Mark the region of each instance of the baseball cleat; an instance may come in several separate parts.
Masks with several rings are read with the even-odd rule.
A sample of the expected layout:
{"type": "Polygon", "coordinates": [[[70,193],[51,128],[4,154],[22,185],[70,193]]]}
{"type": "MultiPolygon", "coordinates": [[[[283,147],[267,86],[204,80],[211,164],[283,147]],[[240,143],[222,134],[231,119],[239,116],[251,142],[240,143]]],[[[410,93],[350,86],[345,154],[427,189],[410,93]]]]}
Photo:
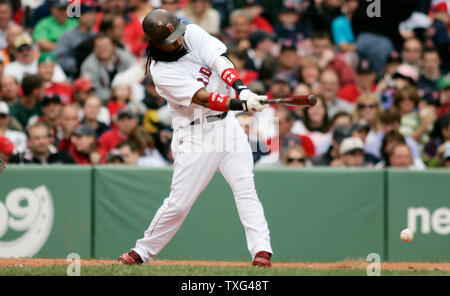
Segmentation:
{"type": "Polygon", "coordinates": [[[123,264],[129,265],[142,264],[143,262],[139,254],[132,250],[128,252],[121,254],[119,258],[118,257],[118,262],[122,263],[123,264]]]}
{"type": "Polygon", "coordinates": [[[255,266],[270,267],[271,265],[271,258],[272,254],[269,253],[264,251],[259,251],[255,256],[253,260],[252,265],[255,266]]]}

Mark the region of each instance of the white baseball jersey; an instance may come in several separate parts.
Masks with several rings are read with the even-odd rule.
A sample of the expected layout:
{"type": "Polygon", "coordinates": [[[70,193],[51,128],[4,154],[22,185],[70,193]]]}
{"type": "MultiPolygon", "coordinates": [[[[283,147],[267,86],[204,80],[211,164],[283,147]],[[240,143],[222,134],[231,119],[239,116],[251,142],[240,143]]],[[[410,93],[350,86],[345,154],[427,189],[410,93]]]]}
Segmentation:
{"type": "Polygon", "coordinates": [[[194,24],[186,25],[184,41],[189,53],[176,61],[172,62],[152,61],[150,71],[158,93],[167,100],[169,107],[172,112],[172,121],[174,128],[178,128],[180,122],[183,127],[197,118],[196,114],[200,114],[204,117],[221,113],[196,104],[190,104],[194,95],[199,89],[204,88],[210,92],[218,92],[235,98],[235,91],[222,80],[219,73],[214,73],[212,70],[214,62],[218,57],[226,52],[227,48],[221,41],[210,35],[200,27],[194,24]]]}

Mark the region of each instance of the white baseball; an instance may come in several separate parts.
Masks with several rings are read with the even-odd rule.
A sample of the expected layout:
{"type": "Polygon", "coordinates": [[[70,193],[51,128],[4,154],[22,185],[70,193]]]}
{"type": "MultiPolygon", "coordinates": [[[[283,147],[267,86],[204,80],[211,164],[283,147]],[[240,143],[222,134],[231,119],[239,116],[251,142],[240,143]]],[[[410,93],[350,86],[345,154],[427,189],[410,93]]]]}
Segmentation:
{"type": "Polygon", "coordinates": [[[405,242],[409,242],[413,240],[414,236],[414,232],[410,229],[409,230],[408,228],[401,231],[400,236],[401,240],[405,242]]]}

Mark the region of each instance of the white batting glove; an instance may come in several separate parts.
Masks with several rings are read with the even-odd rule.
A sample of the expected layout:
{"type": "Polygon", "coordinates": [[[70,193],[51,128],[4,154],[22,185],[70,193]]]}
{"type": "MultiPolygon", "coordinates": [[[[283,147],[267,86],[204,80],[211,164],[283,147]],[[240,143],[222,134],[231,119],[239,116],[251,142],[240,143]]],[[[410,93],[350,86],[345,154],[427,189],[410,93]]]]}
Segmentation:
{"type": "Polygon", "coordinates": [[[247,89],[245,89],[240,92],[239,97],[240,100],[246,101],[245,105],[248,109],[243,111],[254,111],[259,112],[268,106],[264,104],[259,103],[264,100],[267,100],[267,96],[261,96],[254,93],[247,89]]]}

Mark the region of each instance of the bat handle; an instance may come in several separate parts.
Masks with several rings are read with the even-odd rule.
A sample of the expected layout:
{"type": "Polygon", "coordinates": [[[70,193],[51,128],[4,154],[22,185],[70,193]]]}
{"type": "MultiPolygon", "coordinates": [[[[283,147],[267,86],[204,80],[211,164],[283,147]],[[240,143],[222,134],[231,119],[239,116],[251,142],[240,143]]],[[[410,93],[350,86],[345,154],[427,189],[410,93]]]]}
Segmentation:
{"type": "Polygon", "coordinates": [[[265,104],[279,104],[281,100],[282,99],[274,99],[270,100],[263,100],[259,102],[264,105],[265,104]]]}

